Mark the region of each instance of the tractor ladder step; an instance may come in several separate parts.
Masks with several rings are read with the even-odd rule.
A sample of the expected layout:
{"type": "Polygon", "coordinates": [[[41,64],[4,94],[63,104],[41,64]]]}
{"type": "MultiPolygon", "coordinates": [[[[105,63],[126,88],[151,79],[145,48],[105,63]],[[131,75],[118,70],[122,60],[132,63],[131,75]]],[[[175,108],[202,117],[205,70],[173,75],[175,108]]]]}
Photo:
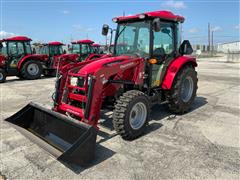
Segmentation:
{"type": "Polygon", "coordinates": [[[72,106],[68,104],[62,103],[59,107],[60,110],[73,114],[82,118],[84,117],[84,110],[80,108],[72,106]]]}
{"type": "Polygon", "coordinates": [[[71,93],[69,93],[69,98],[72,100],[80,101],[85,102],[87,101],[87,97],[83,95],[71,93]]]}

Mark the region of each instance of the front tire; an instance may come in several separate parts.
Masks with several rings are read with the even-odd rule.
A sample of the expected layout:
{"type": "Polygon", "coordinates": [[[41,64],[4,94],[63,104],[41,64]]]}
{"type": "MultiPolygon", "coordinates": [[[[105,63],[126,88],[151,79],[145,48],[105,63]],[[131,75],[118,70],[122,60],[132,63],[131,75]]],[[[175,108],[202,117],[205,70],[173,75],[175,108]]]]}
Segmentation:
{"type": "Polygon", "coordinates": [[[168,105],[170,110],[174,113],[181,114],[186,112],[190,109],[193,102],[196,96],[198,79],[197,78],[197,73],[193,67],[191,66],[187,66],[180,70],[176,77],[174,81],[171,89],[168,95],[168,99],[169,103],[168,105]]]}
{"type": "Polygon", "coordinates": [[[4,83],[6,80],[6,74],[4,70],[2,69],[0,69],[0,83],[4,83]]]}
{"type": "Polygon", "coordinates": [[[24,79],[30,79],[28,80],[38,79],[40,78],[43,71],[43,69],[41,63],[37,61],[31,60],[24,63],[24,64],[21,71],[22,75],[24,79]]]}
{"type": "Polygon", "coordinates": [[[113,113],[113,124],[114,128],[117,132],[117,133],[121,135],[123,139],[128,140],[132,140],[140,136],[143,132],[149,120],[150,108],[148,97],[143,92],[135,90],[132,90],[125,93],[121,96],[120,97],[115,106],[113,113]]]}

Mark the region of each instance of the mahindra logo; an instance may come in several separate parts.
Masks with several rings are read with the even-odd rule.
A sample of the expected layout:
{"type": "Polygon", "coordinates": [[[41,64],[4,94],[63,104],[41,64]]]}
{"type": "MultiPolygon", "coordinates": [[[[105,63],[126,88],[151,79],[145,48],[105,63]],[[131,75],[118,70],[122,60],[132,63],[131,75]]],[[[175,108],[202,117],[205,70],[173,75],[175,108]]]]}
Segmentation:
{"type": "Polygon", "coordinates": [[[130,66],[134,65],[134,62],[130,62],[132,63],[128,63],[120,66],[121,69],[123,69],[130,66]]]}

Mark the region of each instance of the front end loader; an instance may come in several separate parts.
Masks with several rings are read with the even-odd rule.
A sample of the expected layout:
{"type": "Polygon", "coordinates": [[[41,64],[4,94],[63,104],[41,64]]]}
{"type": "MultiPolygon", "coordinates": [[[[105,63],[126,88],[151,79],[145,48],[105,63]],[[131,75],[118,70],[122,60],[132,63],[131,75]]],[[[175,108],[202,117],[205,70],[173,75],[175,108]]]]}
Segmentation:
{"type": "MultiPolygon", "coordinates": [[[[192,49],[189,41],[183,41],[180,45],[179,38],[179,24],[184,22],[184,18],[167,11],[154,11],[130,16],[118,17],[112,20],[118,24],[116,32],[113,52],[111,56],[100,58],[94,61],[86,61],[64,66],[56,83],[56,89],[53,97],[54,103],[52,110],[46,109],[34,104],[30,104],[11,117],[6,120],[11,124],[34,137],[39,141],[43,141],[49,145],[55,150],[61,151],[63,154],[59,156],[68,162],[82,165],[89,162],[92,158],[83,159],[87,156],[94,157],[94,153],[96,134],[99,129],[98,124],[100,117],[100,110],[105,108],[113,110],[113,125],[118,134],[125,140],[132,140],[137,138],[143,134],[150,118],[150,108],[155,104],[164,102],[168,104],[169,108],[172,112],[180,114],[188,111],[191,107],[196,95],[197,85],[196,59],[190,56],[192,49]]],[[[109,25],[104,25],[102,31],[102,35],[108,35],[109,25]]]]}

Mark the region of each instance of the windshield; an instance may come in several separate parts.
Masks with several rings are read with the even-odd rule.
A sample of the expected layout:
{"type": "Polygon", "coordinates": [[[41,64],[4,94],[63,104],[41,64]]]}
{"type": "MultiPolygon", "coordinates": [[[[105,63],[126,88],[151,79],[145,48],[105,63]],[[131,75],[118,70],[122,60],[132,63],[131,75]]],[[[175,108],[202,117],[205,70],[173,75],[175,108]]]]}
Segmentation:
{"type": "Polygon", "coordinates": [[[62,46],[58,45],[59,46],[49,46],[50,56],[54,56],[63,54],[63,51],[62,46]]]}
{"type": "Polygon", "coordinates": [[[6,56],[7,54],[7,47],[5,42],[1,42],[3,43],[0,43],[0,54],[6,56]]]}
{"type": "Polygon", "coordinates": [[[99,52],[100,54],[100,47],[92,47],[94,53],[98,54],[99,52]]]}
{"type": "Polygon", "coordinates": [[[80,54],[80,44],[72,44],[71,52],[74,54],[80,54]]]}
{"type": "Polygon", "coordinates": [[[81,48],[82,46],[82,54],[88,54],[92,53],[92,47],[88,44],[82,44],[81,48]]]}
{"type": "Polygon", "coordinates": [[[48,56],[49,53],[48,46],[41,46],[39,50],[39,54],[47,54],[48,56]]]}
{"type": "Polygon", "coordinates": [[[119,24],[118,31],[118,35],[116,43],[115,52],[116,56],[123,55],[135,55],[143,57],[145,57],[149,56],[150,38],[150,22],[148,21],[142,21],[140,22],[135,22],[129,23],[119,24]]]}

